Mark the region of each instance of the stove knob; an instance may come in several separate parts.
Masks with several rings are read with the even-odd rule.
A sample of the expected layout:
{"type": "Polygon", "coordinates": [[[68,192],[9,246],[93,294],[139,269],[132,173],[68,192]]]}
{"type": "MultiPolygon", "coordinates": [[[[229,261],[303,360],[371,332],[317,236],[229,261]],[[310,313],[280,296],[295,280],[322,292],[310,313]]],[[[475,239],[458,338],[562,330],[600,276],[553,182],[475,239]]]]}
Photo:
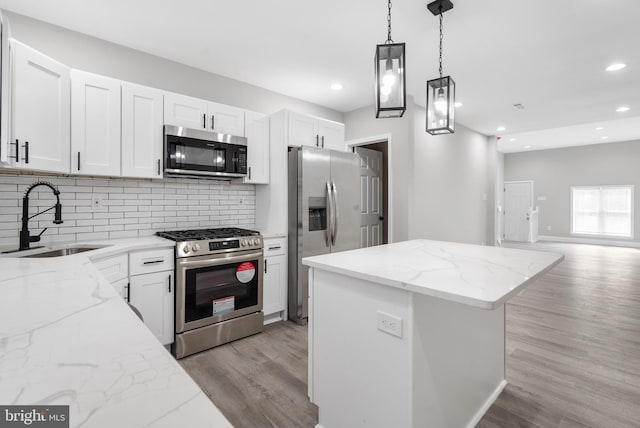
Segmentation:
{"type": "Polygon", "coordinates": [[[190,244],[185,244],[183,248],[184,253],[189,253],[191,249],[189,245],[190,244]]]}
{"type": "Polygon", "coordinates": [[[194,253],[199,251],[200,249],[200,248],[199,244],[195,243],[197,244],[193,244],[192,248],[192,252],[194,252],[194,253]]]}
{"type": "Polygon", "coordinates": [[[250,239],[249,244],[253,246],[255,243],[253,239],[250,239]]]}

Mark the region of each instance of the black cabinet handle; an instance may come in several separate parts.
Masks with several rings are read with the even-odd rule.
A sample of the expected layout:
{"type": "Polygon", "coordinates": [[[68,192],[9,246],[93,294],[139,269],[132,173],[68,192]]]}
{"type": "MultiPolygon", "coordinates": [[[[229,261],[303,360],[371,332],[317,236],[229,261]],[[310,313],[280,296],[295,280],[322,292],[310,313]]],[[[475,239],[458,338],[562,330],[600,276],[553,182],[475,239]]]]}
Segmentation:
{"type": "Polygon", "coordinates": [[[267,266],[268,260],[265,259],[264,262],[264,272],[266,275],[267,271],[267,266]]]}
{"type": "Polygon", "coordinates": [[[164,259],[161,259],[157,260],[145,261],[144,260],[143,265],[148,265],[162,263],[164,262],[164,259]]]}
{"type": "Polygon", "coordinates": [[[382,221],[384,221],[384,217],[383,216],[379,216],[379,220],[382,221]]]}
{"type": "Polygon", "coordinates": [[[169,275],[168,280],[168,292],[171,293],[171,275],[169,275]]]}
{"type": "Polygon", "coordinates": [[[126,292],[126,301],[129,302],[130,300],[130,283],[129,283],[125,286],[126,292]]]}
{"type": "Polygon", "coordinates": [[[206,129],[206,114],[207,113],[203,114],[203,128],[206,129]]]}
{"type": "Polygon", "coordinates": [[[19,140],[17,139],[16,138],[15,143],[9,143],[15,145],[15,161],[18,162],[19,162],[19,140]]]}
{"type": "Polygon", "coordinates": [[[80,171],[80,162],[81,162],[80,160],[81,154],[79,150],[77,153],[77,170],[80,171]]]}
{"type": "Polygon", "coordinates": [[[26,140],[24,146],[25,152],[25,156],[23,160],[28,164],[29,162],[29,142],[27,141],[26,140]]]}
{"type": "Polygon", "coordinates": [[[326,137],[322,136],[321,139],[321,147],[324,148],[324,138],[326,137]]]}
{"type": "Polygon", "coordinates": [[[160,176],[161,174],[161,161],[159,158],[157,161],[157,175],[160,176]]]}
{"type": "Polygon", "coordinates": [[[248,170],[248,179],[251,180],[251,168],[249,165],[248,170]]]}
{"type": "Polygon", "coordinates": [[[215,117],[213,114],[211,117],[211,128],[212,130],[215,129],[215,117]]]}
{"type": "Polygon", "coordinates": [[[319,136],[317,133],[316,138],[316,147],[319,147],[319,136]]]}

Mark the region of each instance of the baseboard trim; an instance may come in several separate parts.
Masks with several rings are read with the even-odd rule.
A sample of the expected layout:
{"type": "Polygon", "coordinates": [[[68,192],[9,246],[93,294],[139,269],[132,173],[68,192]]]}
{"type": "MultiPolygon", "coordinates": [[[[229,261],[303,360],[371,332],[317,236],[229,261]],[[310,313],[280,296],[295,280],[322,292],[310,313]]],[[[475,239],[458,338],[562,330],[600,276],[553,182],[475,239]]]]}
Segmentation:
{"type": "Polygon", "coordinates": [[[640,248],[640,242],[635,241],[619,240],[601,239],[587,238],[571,237],[553,236],[549,236],[539,235],[539,241],[561,242],[572,243],[587,244],[592,245],[615,246],[619,247],[640,248]]]}
{"type": "Polygon", "coordinates": [[[483,405],[469,422],[466,428],[474,428],[480,421],[485,414],[493,404],[499,396],[507,384],[507,380],[502,380],[493,392],[488,398],[483,405]]]}

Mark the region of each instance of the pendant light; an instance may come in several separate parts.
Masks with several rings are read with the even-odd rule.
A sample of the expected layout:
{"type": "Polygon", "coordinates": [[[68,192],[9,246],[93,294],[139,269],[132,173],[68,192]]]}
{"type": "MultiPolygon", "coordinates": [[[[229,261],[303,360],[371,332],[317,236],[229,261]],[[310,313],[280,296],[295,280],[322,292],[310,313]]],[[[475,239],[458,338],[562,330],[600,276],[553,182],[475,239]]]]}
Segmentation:
{"type": "Polygon", "coordinates": [[[388,36],[385,43],[376,46],[375,63],[375,76],[376,118],[381,118],[402,117],[406,109],[405,70],[405,43],[394,43],[391,37],[391,9],[392,5],[391,0],[388,0],[388,36]]]}
{"type": "Polygon", "coordinates": [[[439,16],[440,28],[439,51],[439,78],[427,81],[426,120],[426,131],[432,135],[449,134],[455,132],[455,122],[454,118],[455,114],[455,83],[450,76],[443,77],[442,64],[443,38],[443,13],[453,8],[453,3],[449,0],[437,0],[428,4],[428,8],[434,16],[439,16]]]}

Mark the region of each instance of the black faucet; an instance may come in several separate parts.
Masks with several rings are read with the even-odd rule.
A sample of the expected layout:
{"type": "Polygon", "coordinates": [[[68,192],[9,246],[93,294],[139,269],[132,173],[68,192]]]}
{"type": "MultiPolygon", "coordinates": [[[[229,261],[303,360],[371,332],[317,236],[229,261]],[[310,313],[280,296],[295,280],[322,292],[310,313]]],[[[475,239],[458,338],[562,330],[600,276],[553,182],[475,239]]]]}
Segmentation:
{"type": "Polygon", "coordinates": [[[23,198],[23,203],[22,228],[19,235],[20,244],[19,247],[19,251],[28,250],[31,242],[36,242],[40,241],[42,235],[48,228],[43,229],[38,236],[31,237],[28,228],[28,221],[33,218],[50,210],[55,209],[55,217],[53,223],[56,224],[62,224],[63,222],[61,216],[61,206],[59,197],[60,191],[48,182],[38,181],[30,186],[27,190],[23,198]],[[29,194],[34,188],[40,186],[48,186],[56,197],[57,201],[55,205],[30,217],[28,213],[29,209],[29,194]]]}

